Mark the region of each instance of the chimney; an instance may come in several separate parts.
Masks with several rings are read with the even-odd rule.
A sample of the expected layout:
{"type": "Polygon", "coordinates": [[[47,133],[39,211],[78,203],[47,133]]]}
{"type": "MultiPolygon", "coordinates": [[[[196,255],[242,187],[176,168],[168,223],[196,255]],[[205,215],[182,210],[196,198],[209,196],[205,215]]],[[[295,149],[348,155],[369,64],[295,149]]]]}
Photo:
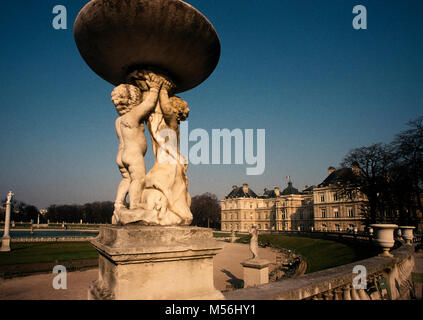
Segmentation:
{"type": "Polygon", "coordinates": [[[333,167],[331,165],[328,169],[328,176],[337,170],[333,167]]]}
{"type": "Polygon", "coordinates": [[[280,196],[280,189],[277,187],[275,187],[274,190],[274,192],[277,197],[280,196]]]}
{"type": "Polygon", "coordinates": [[[235,184],[233,187],[232,185],[232,190],[236,190],[238,188],[235,184]]]}

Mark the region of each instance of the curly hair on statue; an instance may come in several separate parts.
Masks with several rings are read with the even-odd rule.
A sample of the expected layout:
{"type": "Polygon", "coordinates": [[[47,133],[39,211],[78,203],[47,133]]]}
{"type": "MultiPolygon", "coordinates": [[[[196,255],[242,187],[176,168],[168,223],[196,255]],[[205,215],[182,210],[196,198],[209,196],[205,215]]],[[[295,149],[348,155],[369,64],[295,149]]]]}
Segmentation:
{"type": "Polygon", "coordinates": [[[111,94],[111,99],[114,104],[119,115],[123,115],[130,111],[133,107],[133,106],[137,105],[142,102],[142,96],[141,92],[139,88],[133,85],[129,84],[121,84],[114,89],[111,94]]]}
{"type": "Polygon", "coordinates": [[[171,103],[175,113],[179,122],[186,120],[189,114],[190,110],[186,101],[176,96],[173,96],[169,99],[171,103]]]}

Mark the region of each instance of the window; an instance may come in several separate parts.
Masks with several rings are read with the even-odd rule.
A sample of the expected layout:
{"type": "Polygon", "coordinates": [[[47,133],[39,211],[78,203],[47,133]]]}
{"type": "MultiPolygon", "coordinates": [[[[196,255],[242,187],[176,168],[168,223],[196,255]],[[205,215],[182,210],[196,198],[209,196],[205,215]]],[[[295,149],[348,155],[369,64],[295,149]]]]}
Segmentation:
{"type": "Polygon", "coordinates": [[[341,231],[340,225],[338,224],[335,225],[336,231],[341,231]]]}
{"type": "Polygon", "coordinates": [[[334,201],[338,201],[338,195],[336,192],[333,197],[334,199],[334,201]]]}
{"type": "Polygon", "coordinates": [[[321,208],[321,212],[322,218],[326,218],[326,208],[321,208]]]}
{"type": "Polygon", "coordinates": [[[320,202],[325,202],[325,195],[324,194],[320,194],[320,202]]]}
{"type": "Polygon", "coordinates": [[[338,208],[334,208],[334,214],[335,218],[339,218],[339,209],[338,208]]]}
{"type": "Polygon", "coordinates": [[[349,217],[354,217],[354,212],[353,208],[347,208],[348,216],[349,217]]]}

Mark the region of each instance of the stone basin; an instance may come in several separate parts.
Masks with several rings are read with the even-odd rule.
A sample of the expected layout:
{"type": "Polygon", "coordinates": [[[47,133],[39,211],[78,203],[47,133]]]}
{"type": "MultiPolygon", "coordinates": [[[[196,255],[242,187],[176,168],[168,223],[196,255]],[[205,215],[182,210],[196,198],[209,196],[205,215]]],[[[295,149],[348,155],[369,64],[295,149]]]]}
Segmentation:
{"type": "Polygon", "coordinates": [[[172,79],[176,86],[176,93],[186,91],[198,85],[208,78],[216,67],[220,56],[220,42],[217,34],[212,24],[196,9],[190,5],[180,0],[92,0],[83,7],[76,18],[74,26],[74,36],[79,52],[90,68],[103,79],[116,86],[127,81],[128,74],[137,69],[149,68],[153,71],[163,73],[172,79]]]}

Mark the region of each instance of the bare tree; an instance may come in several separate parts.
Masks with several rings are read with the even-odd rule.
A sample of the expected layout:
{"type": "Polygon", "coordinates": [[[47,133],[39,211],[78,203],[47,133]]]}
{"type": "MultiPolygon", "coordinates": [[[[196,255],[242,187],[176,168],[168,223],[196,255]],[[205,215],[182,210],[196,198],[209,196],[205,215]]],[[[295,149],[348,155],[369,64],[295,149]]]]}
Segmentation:
{"type": "Polygon", "coordinates": [[[423,116],[406,123],[410,128],[397,135],[393,143],[396,149],[397,154],[402,167],[407,168],[407,177],[412,184],[413,194],[414,199],[420,212],[423,212],[422,200],[423,188],[423,116]]]}
{"type": "Polygon", "coordinates": [[[346,156],[341,164],[345,168],[351,168],[348,174],[344,174],[337,180],[342,194],[350,194],[354,192],[360,192],[366,196],[365,211],[369,223],[382,222],[392,222],[409,225],[416,224],[418,218],[417,211],[423,212],[422,207],[423,173],[423,116],[408,123],[409,129],[398,134],[393,142],[389,144],[378,143],[370,146],[353,149],[346,156]]]}

